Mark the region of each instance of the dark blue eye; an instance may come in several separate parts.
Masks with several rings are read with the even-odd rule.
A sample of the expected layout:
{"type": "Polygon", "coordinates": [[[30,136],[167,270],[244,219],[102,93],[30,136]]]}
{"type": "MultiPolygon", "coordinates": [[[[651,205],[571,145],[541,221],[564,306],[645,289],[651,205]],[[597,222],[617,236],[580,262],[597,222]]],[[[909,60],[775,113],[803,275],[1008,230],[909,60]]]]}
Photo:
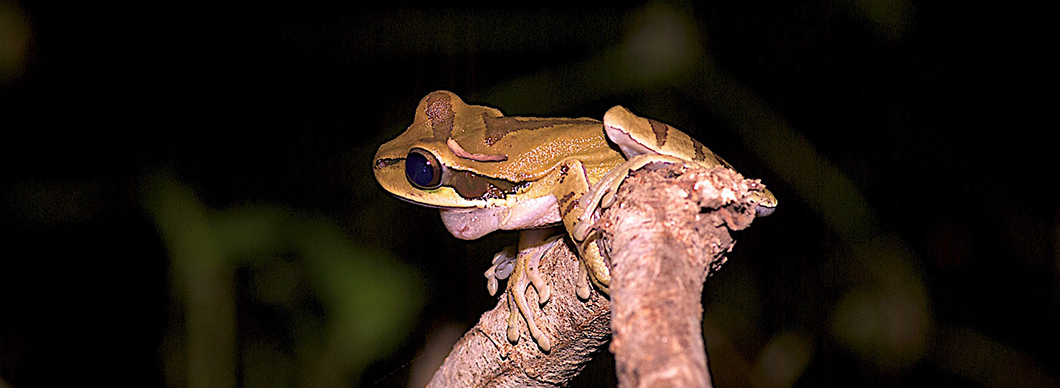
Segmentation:
{"type": "Polygon", "coordinates": [[[421,189],[437,189],[441,184],[442,171],[441,166],[434,155],[427,151],[419,148],[413,148],[406,157],[405,164],[406,176],[410,183],[414,186],[421,189]]]}

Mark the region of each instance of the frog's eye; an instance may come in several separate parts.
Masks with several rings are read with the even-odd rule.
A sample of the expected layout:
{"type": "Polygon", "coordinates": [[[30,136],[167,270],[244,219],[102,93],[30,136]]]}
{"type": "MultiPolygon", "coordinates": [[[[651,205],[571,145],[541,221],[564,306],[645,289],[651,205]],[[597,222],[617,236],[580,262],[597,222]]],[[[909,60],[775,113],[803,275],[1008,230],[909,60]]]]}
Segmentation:
{"type": "Polygon", "coordinates": [[[418,148],[412,148],[406,158],[405,163],[406,176],[410,183],[417,188],[427,190],[435,189],[441,186],[442,172],[442,167],[435,156],[431,153],[425,150],[418,148]]]}

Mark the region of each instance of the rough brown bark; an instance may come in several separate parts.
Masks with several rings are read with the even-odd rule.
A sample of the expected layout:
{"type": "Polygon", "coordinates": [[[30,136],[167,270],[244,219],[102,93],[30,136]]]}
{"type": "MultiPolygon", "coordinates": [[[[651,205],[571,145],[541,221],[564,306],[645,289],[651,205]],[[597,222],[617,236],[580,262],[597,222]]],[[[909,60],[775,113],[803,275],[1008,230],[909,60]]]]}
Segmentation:
{"type": "Polygon", "coordinates": [[[704,284],[711,270],[719,268],[734,243],[728,231],[746,228],[754,218],[754,208],[748,201],[748,186],[758,184],[724,168],[706,169],[670,165],[656,170],[635,172],[620,189],[617,201],[601,218],[600,225],[604,225],[603,245],[610,250],[612,281],[611,289],[613,338],[610,349],[615,355],[619,387],[711,387],[711,383],[701,328],[703,309],[700,302],[704,284]]]}
{"type": "MultiPolygon", "coordinates": [[[[610,349],[615,355],[620,387],[711,387],[701,328],[703,309],[699,302],[707,275],[721,266],[733,243],[728,231],[746,228],[755,216],[747,192],[758,184],[729,170],[655,164],[633,173],[621,187],[612,206],[603,213],[597,225],[602,231],[599,243],[611,261],[611,301],[594,290],[589,301],[581,301],[574,294],[578,263],[567,245],[552,250],[541,262],[542,274],[552,282],[552,299],[534,313],[539,326],[554,341],[551,353],[542,353],[524,327],[518,345],[507,341],[505,332],[509,310],[506,295],[502,295],[496,308],[484,314],[477,325],[461,338],[433,378],[428,387],[471,386],[479,387],[560,386],[569,382],[615,329],[610,349]]],[[[533,288],[527,294],[528,300],[537,300],[533,288]]]]}

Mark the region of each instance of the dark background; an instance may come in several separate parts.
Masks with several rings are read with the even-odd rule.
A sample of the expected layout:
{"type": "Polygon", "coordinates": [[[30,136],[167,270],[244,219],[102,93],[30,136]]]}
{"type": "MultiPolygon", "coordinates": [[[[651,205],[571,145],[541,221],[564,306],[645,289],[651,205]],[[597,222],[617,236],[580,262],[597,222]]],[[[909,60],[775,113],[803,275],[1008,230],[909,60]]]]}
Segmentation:
{"type": "MultiPolygon", "coordinates": [[[[116,5],[0,1],[1,254],[0,259],[0,386],[22,388],[78,384],[128,386],[401,386],[432,369],[438,353],[494,305],[482,276],[493,253],[516,238],[508,232],[465,243],[447,234],[434,211],[402,203],[379,188],[369,170],[375,148],[410,124],[417,101],[433,89],[453,90],[469,102],[495,106],[512,115],[597,117],[616,103],[683,129],[722,155],[747,176],[761,178],[781,201],[776,213],[740,233],[728,264],[706,284],[704,328],[715,384],[722,387],[851,386],[1058,387],[1060,333],[1060,209],[1054,189],[1055,125],[1045,110],[1052,107],[1055,37],[1045,29],[1043,11],[1006,2],[838,1],[633,3],[588,6],[561,3],[518,6],[428,4],[243,6],[170,2],[116,5]]],[[[575,386],[614,386],[613,362],[604,354],[576,381],[575,386]]]]}

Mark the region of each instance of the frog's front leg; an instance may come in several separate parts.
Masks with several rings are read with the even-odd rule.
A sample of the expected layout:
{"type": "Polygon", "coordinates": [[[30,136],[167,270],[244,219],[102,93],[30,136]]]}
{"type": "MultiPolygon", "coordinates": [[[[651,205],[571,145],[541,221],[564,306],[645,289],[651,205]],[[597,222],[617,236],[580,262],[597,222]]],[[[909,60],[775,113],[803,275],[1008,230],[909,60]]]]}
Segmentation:
{"type": "Polygon", "coordinates": [[[560,176],[553,188],[553,193],[556,197],[561,218],[568,233],[574,240],[579,252],[580,263],[577,294],[581,299],[589,299],[589,278],[605,293],[609,293],[610,279],[610,274],[607,262],[595,243],[584,236],[580,239],[575,236],[575,232],[583,215],[591,210],[585,206],[582,200],[590,191],[588,176],[582,162],[578,160],[570,160],[560,165],[560,176]]]}
{"type": "Polygon", "coordinates": [[[511,312],[508,323],[507,334],[508,340],[514,343],[518,341],[520,331],[518,322],[521,314],[527,324],[530,333],[542,350],[548,352],[551,347],[550,339],[538,328],[526,297],[526,291],[532,283],[537,293],[538,306],[550,300],[551,289],[539,272],[541,259],[562,236],[554,234],[554,229],[533,229],[521,231],[518,252],[507,249],[495,255],[494,264],[486,273],[486,277],[490,279],[488,286],[492,295],[496,292],[497,279],[510,278],[507,284],[509,308],[511,312]],[[511,255],[515,255],[513,266],[511,255]]]}

